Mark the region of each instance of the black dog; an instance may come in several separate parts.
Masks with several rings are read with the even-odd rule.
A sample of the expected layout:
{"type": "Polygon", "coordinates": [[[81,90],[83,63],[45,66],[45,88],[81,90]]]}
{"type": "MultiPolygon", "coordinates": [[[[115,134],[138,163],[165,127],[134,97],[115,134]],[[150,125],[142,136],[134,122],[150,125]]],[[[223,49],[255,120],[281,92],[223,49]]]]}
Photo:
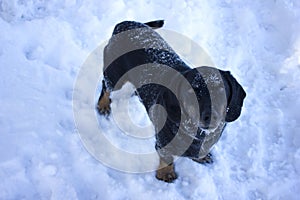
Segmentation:
{"type": "Polygon", "coordinates": [[[196,69],[192,69],[181,60],[180,58],[161,36],[152,29],[163,27],[163,20],[153,21],[154,22],[143,23],[128,21],[121,22],[115,26],[112,37],[104,50],[104,77],[101,94],[98,103],[97,108],[100,114],[109,114],[111,101],[109,97],[111,92],[120,89],[125,82],[130,81],[136,88],[137,94],[140,98],[146,109],[150,118],[154,125],[156,132],[156,149],[160,157],[160,165],[156,172],[156,177],[160,180],[171,182],[177,178],[174,168],[173,160],[173,156],[181,156],[188,157],[200,163],[208,163],[212,161],[209,152],[211,148],[218,140],[227,122],[231,122],[237,119],[240,115],[243,103],[246,93],[230,72],[220,70],[210,67],[201,67],[196,69]],[[151,109],[158,104],[163,107],[164,111],[160,109],[151,109]]]}

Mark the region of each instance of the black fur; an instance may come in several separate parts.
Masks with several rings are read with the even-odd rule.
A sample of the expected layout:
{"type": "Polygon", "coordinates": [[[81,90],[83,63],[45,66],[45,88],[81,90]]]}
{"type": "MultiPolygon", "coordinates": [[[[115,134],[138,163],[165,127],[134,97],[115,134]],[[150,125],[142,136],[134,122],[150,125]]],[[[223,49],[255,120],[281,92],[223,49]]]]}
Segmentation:
{"type": "Polygon", "coordinates": [[[145,25],[147,25],[151,27],[152,28],[161,28],[164,24],[164,20],[155,20],[157,21],[153,21],[145,23],[145,25]]]}
{"type": "Polygon", "coordinates": [[[225,71],[227,72],[222,71],[221,75],[222,75],[226,90],[227,98],[228,102],[227,103],[227,108],[228,108],[225,120],[227,121],[225,122],[230,122],[234,121],[240,116],[244,98],[246,97],[246,93],[245,92],[241,86],[237,81],[230,73],[230,72],[225,71]]]}

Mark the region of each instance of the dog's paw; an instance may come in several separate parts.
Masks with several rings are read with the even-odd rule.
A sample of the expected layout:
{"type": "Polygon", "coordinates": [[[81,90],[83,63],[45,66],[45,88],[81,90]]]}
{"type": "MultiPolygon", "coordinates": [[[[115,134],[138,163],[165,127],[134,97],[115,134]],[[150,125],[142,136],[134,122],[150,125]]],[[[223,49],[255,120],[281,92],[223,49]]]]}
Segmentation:
{"type": "Polygon", "coordinates": [[[157,169],[156,173],[156,177],[159,181],[160,180],[170,183],[174,181],[176,178],[177,180],[177,174],[175,172],[173,164],[170,165],[163,168],[157,169]]]}
{"type": "Polygon", "coordinates": [[[110,105],[107,105],[103,106],[102,104],[102,106],[98,104],[97,107],[97,109],[100,115],[109,115],[111,111],[111,109],[110,105]]]}
{"type": "Polygon", "coordinates": [[[104,94],[99,100],[97,104],[97,109],[100,115],[109,115],[111,111],[111,106],[110,108],[111,100],[109,97],[109,93],[104,93],[104,94]]]}
{"type": "Polygon", "coordinates": [[[197,159],[193,158],[192,160],[198,163],[203,164],[212,164],[213,162],[213,158],[211,157],[213,157],[211,153],[207,154],[204,158],[199,159],[201,158],[197,159]]]}

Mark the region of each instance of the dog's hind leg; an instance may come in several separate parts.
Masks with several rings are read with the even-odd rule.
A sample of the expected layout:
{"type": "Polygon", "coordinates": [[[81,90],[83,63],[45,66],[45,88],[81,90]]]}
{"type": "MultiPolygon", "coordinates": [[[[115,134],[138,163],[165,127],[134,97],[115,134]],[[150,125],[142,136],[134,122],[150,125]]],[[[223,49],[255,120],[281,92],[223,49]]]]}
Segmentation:
{"type": "Polygon", "coordinates": [[[101,94],[98,101],[97,105],[97,109],[100,114],[102,115],[106,115],[110,114],[111,109],[110,104],[111,104],[110,93],[107,89],[104,79],[102,82],[102,89],[101,94]]]}
{"type": "Polygon", "coordinates": [[[211,153],[209,153],[203,158],[196,158],[198,159],[194,158],[192,160],[194,161],[201,164],[212,164],[213,162],[213,157],[211,153]]]}

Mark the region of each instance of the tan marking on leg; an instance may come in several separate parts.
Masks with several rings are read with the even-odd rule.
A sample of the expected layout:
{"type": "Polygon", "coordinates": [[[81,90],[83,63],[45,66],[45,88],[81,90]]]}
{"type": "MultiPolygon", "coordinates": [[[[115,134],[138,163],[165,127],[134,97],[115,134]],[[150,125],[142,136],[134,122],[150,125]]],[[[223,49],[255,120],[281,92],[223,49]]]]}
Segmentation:
{"type": "Polygon", "coordinates": [[[109,114],[111,110],[110,103],[111,103],[111,99],[109,98],[110,94],[110,92],[104,92],[103,96],[98,100],[97,108],[100,114],[109,114]]]}
{"type": "Polygon", "coordinates": [[[175,181],[173,180],[177,179],[177,174],[175,172],[174,165],[173,163],[169,164],[169,165],[165,163],[162,159],[160,159],[160,163],[158,169],[156,171],[156,178],[158,179],[169,183],[175,181]]]}

